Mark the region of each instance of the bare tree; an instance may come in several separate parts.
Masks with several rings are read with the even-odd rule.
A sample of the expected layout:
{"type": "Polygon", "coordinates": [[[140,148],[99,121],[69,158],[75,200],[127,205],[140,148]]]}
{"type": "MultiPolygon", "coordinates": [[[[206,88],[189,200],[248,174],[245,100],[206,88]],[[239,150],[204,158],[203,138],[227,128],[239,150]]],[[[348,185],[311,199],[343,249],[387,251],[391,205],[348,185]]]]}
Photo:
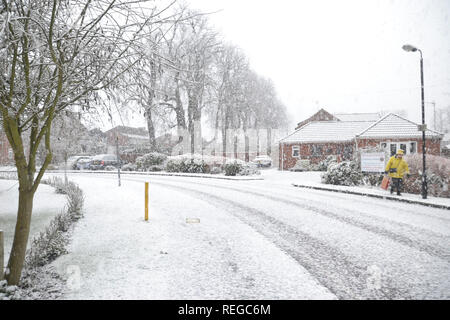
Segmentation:
{"type": "Polygon", "coordinates": [[[3,128],[13,151],[19,180],[19,200],[16,229],[6,276],[8,283],[14,285],[19,282],[25,256],[30,226],[34,195],[45,172],[52,159],[51,133],[52,123],[58,113],[67,108],[73,106],[113,83],[116,78],[136,64],[139,57],[132,59],[135,54],[132,49],[132,44],[142,37],[144,26],[161,21],[161,10],[141,4],[145,1],[61,0],[10,1],[2,0],[0,10],[0,63],[2,72],[0,76],[0,108],[3,128]],[[46,157],[36,175],[36,157],[38,149],[41,144],[45,145],[46,157]]]}
{"type": "Polygon", "coordinates": [[[179,52],[178,51],[179,63],[177,67],[181,73],[176,77],[177,81],[181,81],[187,96],[187,108],[188,130],[190,135],[191,153],[195,153],[195,144],[202,141],[201,127],[203,100],[205,89],[209,83],[209,78],[213,57],[217,49],[218,43],[216,37],[216,33],[209,28],[207,18],[194,12],[187,12],[189,19],[180,24],[179,31],[184,43],[179,52]]]}

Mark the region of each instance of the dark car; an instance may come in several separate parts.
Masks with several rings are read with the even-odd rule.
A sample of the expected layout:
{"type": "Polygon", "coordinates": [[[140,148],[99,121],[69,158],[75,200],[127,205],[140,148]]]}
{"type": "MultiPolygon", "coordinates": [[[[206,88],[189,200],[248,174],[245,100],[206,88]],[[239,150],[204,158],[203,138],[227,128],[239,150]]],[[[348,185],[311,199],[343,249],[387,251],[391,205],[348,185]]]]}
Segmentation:
{"type": "Polygon", "coordinates": [[[112,154],[102,154],[100,155],[94,156],[89,166],[89,169],[94,170],[104,170],[106,167],[111,166],[117,167],[119,166],[119,162],[116,155],[112,154]]]}

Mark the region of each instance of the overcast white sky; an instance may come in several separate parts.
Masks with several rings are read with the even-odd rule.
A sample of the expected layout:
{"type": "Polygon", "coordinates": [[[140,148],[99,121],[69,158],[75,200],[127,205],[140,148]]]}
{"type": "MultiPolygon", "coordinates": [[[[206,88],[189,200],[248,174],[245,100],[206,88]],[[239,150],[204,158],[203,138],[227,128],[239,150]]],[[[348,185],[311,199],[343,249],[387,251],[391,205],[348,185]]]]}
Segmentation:
{"type": "MultiPolygon", "coordinates": [[[[294,123],[303,120],[322,107],[333,113],[346,112],[375,112],[381,110],[391,111],[406,109],[411,120],[417,121],[421,120],[420,76],[419,53],[407,53],[401,49],[403,44],[409,43],[421,48],[424,54],[425,98],[427,102],[436,101],[436,108],[442,108],[450,105],[450,0],[363,0],[309,0],[187,0],[191,7],[204,11],[221,11],[210,16],[210,21],[223,35],[226,41],[234,43],[245,51],[255,71],[273,80],[282,101],[286,104],[294,123]]],[[[426,104],[428,123],[432,124],[432,104],[426,104]]]]}

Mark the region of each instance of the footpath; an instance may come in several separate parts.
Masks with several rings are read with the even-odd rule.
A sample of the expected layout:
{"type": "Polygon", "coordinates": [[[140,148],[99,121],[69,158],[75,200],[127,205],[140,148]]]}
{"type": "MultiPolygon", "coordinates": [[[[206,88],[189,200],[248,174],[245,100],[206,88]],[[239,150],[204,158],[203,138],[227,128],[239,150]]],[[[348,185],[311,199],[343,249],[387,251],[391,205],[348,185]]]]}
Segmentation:
{"type": "Polygon", "coordinates": [[[450,198],[441,198],[428,196],[427,199],[422,199],[421,195],[404,193],[400,196],[395,195],[391,195],[389,191],[384,190],[380,188],[370,187],[341,186],[335,185],[323,184],[318,182],[308,181],[303,181],[292,183],[293,187],[303,188],[326,191],[343,193],[377,198],[389,200],[409,203],[450,210],[450,198]]]}

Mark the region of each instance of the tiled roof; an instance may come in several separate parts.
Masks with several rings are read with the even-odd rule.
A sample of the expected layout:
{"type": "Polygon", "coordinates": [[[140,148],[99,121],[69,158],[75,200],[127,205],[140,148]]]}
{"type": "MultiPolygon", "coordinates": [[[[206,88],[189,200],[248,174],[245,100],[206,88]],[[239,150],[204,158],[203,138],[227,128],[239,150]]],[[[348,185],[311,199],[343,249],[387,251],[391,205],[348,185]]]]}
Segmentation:
{"type": "Polygon", "coordinates": [[[372,122],[378,121],[381,117],[379,113],[343,113],[341,114],[333,114],[335,117],[342,121],[374,121],[372,122]]]}
{"type": "MultiPolygon", "coordinates": [[[[421,137],[422,135],[421,131],[418,131],[418,124],[397,115],[392,113],[385,116],[367,128],[363,129],[360,133],[356,134],[361,138],[375,138],[388,137],[397,138],[404,137],[408,138],[417,137],[421,137]]],[[[426,132],[426,136],[438,137],[442,137],[442,134],[433,130],[428,129],[426,132]]]]}
{"type": "Polygon", "coordinates": [[[288,143],[292,142],[307,143],[318,142],[316,143],[352,141],[358,133],[370,126],[374,122],[350,121],[317,121],[315,122],[311,122],[300,128],[290,135],[280,140],[280,142],[288,143]]]}

